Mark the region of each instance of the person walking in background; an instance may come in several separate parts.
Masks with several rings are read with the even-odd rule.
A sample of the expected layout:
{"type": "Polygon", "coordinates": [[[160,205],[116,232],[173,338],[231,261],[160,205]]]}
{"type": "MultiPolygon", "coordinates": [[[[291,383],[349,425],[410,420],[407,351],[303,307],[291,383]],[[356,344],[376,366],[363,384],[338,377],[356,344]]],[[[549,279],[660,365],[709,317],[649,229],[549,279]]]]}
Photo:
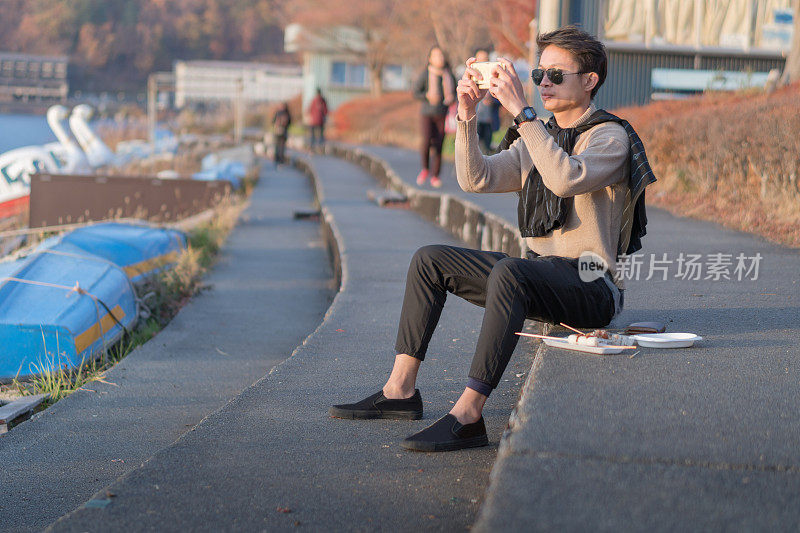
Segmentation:
{"type": "Polygon", "coordinates": [[[455,86],[456,82],[443,52],[439,46],[433,46],[429,52],[427,68],[422,72],[414,87],[414,96],[418,99],[422,100],[421,121],[422,142],[421,147],[421,163],[422,169],[417,178],[417,185],[423,185],[430,175],[430,184],[437,188],[442,186],[440,178],[442,146],[445,134],[445,121],[449,105],[455,102],[456,98],[455,86]],[[433,166],[430,165],[431,151],[433,152],[433,166]]]}
{"type": "MultiPolygon", "coordinates": [[[[488,93],[485,98],[479,102],[476,111],[477,127],[477,131],[480,144],[483,150],[487,155],[495,152],[491,146],[493,133],[499,129],[499,113],[500,103],[488,93]]],[[[476,62],[485,62],[490,60],[489,52],[485,49],[478,49],[475,53],[476,62]]]]}
{"type": "Polygon", "coordinates": [[[310,145],[312,148],[323,145],[325,141],[324,134],[324,129],[326,120],[328,113],[328,106],[320,88],[317,88],[316,95],[309,105],[307,112],[308,116],[308,121],[310,132],[310,145]]]}
{"type": "Polygon", "coordinates": [[[274,155],[274,162],[276,166],[285,162],[285,150],[288,137],[288,129],[291,123],[291,116],[289,110],[288,104],[283,102],[273,116],[272,123],[274,146],[275,150],[274,155]]]}

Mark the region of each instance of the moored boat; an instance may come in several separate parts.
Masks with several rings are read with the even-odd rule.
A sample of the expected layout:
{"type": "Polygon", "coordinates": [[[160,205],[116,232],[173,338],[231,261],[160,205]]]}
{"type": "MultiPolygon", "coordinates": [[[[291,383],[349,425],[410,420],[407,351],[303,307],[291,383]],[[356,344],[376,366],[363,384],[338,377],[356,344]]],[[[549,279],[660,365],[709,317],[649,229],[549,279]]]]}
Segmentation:
{"type": "Polygon", "coordinates": [[[121,268],[102,258],[89,255],[61,255],[42,250],[12,262],[0,263],[0,380],[23,378],[62,368],[71,369],[100,355],[120,338],[126,330],[133,328],[137,320],[139,307],[132,282],[121,268]]]}
{"type": "Polygon", "coordinates": [[[120,267],[135,284],[145,278],[173,265],[186,245],[186,237],[182,232],[170,229],[160,228],[143,223],[139,224],[108,222],[82,227],[44,241],[38,249],[47,249],[55,253],[84,255],[90,254],[109,261],[120,267]]]}

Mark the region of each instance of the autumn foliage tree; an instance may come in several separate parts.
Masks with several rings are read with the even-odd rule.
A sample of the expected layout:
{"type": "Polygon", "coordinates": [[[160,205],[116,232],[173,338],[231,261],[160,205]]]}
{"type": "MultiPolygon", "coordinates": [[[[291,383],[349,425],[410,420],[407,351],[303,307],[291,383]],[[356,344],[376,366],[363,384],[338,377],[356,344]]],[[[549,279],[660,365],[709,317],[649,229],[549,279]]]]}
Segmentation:
{"type": "Polygon", "coordinates": [[[71,81],[74,87],[96,90],[140,88],[152,70],[169,70],[176,59],[230,59],[253,60],[272,58],[283,51],[281,23],[284,2],[280,0],[1,0],[0,5],[0,50],[28,53],[67,55],[71,57],[72,70],[79,74],[71,81]]]}
{"type": "Polygon", "coordinates": [[[429,12],[434,34],[437,41],[444,49],[452,64],[461,64],[474,53],[476,48],[487,48],[496,50],[500,54],[512,58],[527,57],[529,41],[529,23],[536,15],[536,0],[498,0],[488,1],[440,0],[419,0],[425,9],[429,12]]]}
{"type": "Polygon", "coordinates": [[[422,28],[417,28],[416,16],[417,12],[410,3],[396,0],[349,0],[345,2],[330,2],[323,0],[296,0],[286,5],[286,21],[300,24],[308,30],[323,35],[331,35],[329,31],[339,26],[343,26],[358,29],[363,38],[363,43],[329,39],[329,44],[342,53],[358,58],[363,61],[366,67],[372,94],[377,95],[381,94],[383,68],[391,62],[406,59],[413,54],[420,54],[425,42],[430,42],[430,27],[424,23],[422,28]]]}
{"type": "Polygon", "coordinates": [[[287,5],[286,22],[297,22],[311,30],[323,31],[336,26],[356,27],[364,37],[364,47],[348,47],[347,43],[339,43],[342,52],[358,57],[364,61],[368,71],[373,95],[381,94],[381,71],[387,63],[396,62],[422,67],[428,50],[434,44],[441,46],[452,65],[460,65],[479,47],[493,47],[493,41],[500,45],[499,50],[515,57],[526,56],[528,24],[535,14],[536,0],[350,0],[346,2],[330,2],[323,0],[295,0],[287,5]]]}
{"type": "Polygon", "coordinates": [[[360,49],[343,50],[361,58],[367,68],[373,92],[379,93],[383,67],[392,62],[422,67],[428,50],[437,40],[452,64],[459,65],[473,53],[475,47],[496,45],[498,51],[518,57],[526,57],[527,25],[535,13],[536,0],[349,0],[342,2],[326,0],[0,0],[0,50],[28,53],[67,55],[71,58],[71,87],[102,91],[140,88],[152,70],[171,70],[174,61],[180,59],[275,60],[294,60],[283,53],[283,27],[294,21],[313,29],[329,29],[338,25],[356,28],[364,35],[365,45],[360,49]]]}
{"type": "Polygon", "coordinates": [[[489,31],[496,49],[500,53],[515,57],[525,57],[529,56],[530,36],[530,23],[537,15],[537,0],[501,0],[493,3],[494,7],[491,14],[488,18],[489,31]]]}

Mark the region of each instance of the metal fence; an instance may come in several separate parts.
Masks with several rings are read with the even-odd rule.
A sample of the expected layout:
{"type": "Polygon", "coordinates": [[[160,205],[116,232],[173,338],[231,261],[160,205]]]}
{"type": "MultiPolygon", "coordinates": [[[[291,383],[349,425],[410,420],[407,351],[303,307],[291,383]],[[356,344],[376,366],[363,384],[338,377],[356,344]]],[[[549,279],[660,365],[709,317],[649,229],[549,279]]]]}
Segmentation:
{"type": "Polygon", "coordinates": [[[698,70],[768,72],[773,69],[783,70],[785,58],[773,56],[720,55],[700,54],[692,51],[644,50],[631,50],[615,49],[609,45],[608,50],[608,73],[606,81],[596,96],[596,103],[599,107],[611,110],[620,107],[634,105],[642,105],[650,102],[653,91],[651,83],[651,72],[655,68],[698,70]]]}

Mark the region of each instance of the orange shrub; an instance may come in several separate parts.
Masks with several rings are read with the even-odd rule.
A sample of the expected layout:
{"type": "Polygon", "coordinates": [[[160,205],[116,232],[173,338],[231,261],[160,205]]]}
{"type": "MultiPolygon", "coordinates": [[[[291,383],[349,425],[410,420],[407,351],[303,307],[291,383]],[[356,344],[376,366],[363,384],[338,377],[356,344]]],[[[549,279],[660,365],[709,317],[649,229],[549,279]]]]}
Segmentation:
{"type": "Polygon", "coordinates": [[[342,141],[361,144],[384,144],[416,149],[420,142],[419,122],[420,104],[409,92],[391,92],[377,98],[368,97],[351,100],[338,107],[332,118],[331,137],[342,141]]]}
{"type": "Polygon", "coordinates": [[[735,229],[756,233],[776,242],[792,246],[800,246],[800,188],[798,184],[800,163],[800,85],[793,85],[768,94],[757,90],[731,94],[714,94],[678,101],[657,102],[646,106],[618,109],[616,113],[630,121],[642,138],[658,181],[648,191],[648,202],[665,207],[676,214],[710,220],[735,229]]]}
{"type": "MultiPolygon", "coordinates": [[[[648,202],[665,208],[678,215],[710,220],[734,229],[756,233],[781,244],[800,247],[800,133],[800,83],[768,94],[761,91],[747,91],[735,93],[713,93],[684,100],[661,101],[644,106],[618,109],[614,112],[630,121],[642,138],[658,181],[648,189],[648,202]]],[[[347,142],[392,145],[416,149],[419,142],[419,103],[407,92],[396,92],[377,98],[361,98],[342,104],[334,114],[330,133],[333,137],[347,142]]]]}

